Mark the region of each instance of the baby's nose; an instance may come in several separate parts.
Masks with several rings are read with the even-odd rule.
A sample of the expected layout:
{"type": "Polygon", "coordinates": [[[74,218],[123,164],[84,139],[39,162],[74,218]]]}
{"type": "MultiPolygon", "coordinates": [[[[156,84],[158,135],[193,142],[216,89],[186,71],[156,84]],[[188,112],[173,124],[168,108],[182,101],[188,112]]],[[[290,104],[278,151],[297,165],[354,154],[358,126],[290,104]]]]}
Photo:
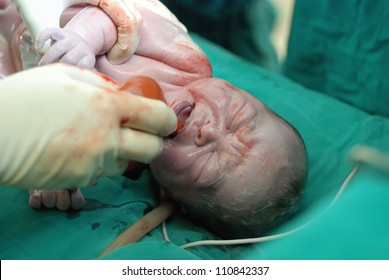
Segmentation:
{"type": "Polygon", "coordinates": [[[213,122],[209,120],[203,125],[199,127],[198,134],[195,141],[197,146],[203,146],[209,143],[216,142],[217,142],[221,140],[223,136],[220,129],[218,127],[217,123],[213,122]]]}

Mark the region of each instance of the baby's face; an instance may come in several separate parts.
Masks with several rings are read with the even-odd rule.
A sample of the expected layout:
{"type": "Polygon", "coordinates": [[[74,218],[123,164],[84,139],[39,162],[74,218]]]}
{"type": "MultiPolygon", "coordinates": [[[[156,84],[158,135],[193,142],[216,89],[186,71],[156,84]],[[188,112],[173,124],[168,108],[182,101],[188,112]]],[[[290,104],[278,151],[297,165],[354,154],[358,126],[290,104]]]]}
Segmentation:
{"type": "Polygon", "coordinates": [[[287,148],[283,140],[284,127],[281,123],[266,107],[263,103],[248,93],[233,87],[228,83],[219,79],[203,79],[192,83],[177,91],[165,95],[168,103],[176,112],[179,120],[184,123],[183,128],[173,137],[165,140],[165,145],[162,153],[150,166],[157,181],[176,199],[185,203],[192,204],[211,197],[216,200],[208,202],[218,204],[222,199],[224,203],[240,204],[244,207],[249,207],[248,198],[263,194],[264,199],[269,190],[256,188],[256,181],[272,180],[278,167],[288,163],[287,148]]]}

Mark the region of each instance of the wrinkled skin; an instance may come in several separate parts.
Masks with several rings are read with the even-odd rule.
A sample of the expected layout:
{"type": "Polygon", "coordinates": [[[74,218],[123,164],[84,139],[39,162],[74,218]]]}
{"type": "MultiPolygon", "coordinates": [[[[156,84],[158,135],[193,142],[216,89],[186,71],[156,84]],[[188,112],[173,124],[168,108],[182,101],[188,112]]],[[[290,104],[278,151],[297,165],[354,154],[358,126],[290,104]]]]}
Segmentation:
{"type": "Polygon", "coordinates": [[[265,105],[249,94],[232,86],[225,81],[218,79],[212,78],[199,80],[166,95],[178,113],[178,118],[185,118],[185,124],[182,130],[173,138],[165,140],[165,147],[163,153],[154,161],[150,164],[153,174],[161,185],[165,187],[169,194],[184,205],[205,205],[204,210],[221,202],[232,209],[250,209],[255,212],[258,197],[266,198],[269,189],[259,189],[254,187],[259,177],[262,182],[273,182],[280,167],[291,165],[288,148],[284,141],[285,133],[285,127],[268,109],[265,105]],[[188,109],[181,109],[186,105],[188,109]]]}
{"type": "MultiPolygon", "coordinates": [[[[72,63],[72,56],[61,53],[62,41],[78,37],[71,33],[78,25],[78,32],[86,37],[83,42],[93,42],[84,48],[84,54],[90,52],[85,57],[96,56],[96,62],[92,59],[85,59],[86,63],[84,67],[93,67],[120,82],[124,82],[131,77],[141,75],[150,76],[159,82],[163,90],[167,103],[177,113],[178,119],[185,124],[175,137],[165,139],[165,148],[160,157],[150,164],[154,176],[168,194],[184,205],[207,205],[204,209],[223,203],[228,206],[255,210],[256,201],[250,198],[261,196],[265,199],[270,190],[254,188],[255,182],[260,178],[264,181],[273,181],[279,166],[286,166],[290,164],[288,150],[285,143],[280,140],[284,138],[285,128],[262,103],[249,94],[232,86],[224,81],[212,78],[212,72],[208,59],[179,25],[144,8],[138,7],[143,17],[143,25],[139,48],[129,60],[120,65],[113,65],[109,63],[104,53],[116,40],[110,36],[115,33],[115,27],[106,15],[96,8],[92,8],[83,16],[79,16],[63,29],[51,30],[51,34],[44,33],[44,39],[53,38],[58,50],[54,49],[43,58],[42,63],[50,63],[58,59],[72,63]],[[94,22],[91,18],[99,16],[99,22],[93,32],[83,32],[94,22]],[[103,39],[100,34],[112,34],[103,39]]],[[[30,195],[30,205],[35,208],[44,207],[56,207],[61,210],[70,208],[78,209],[82,207],[84,199],[80,191],[76,189],[56,191],[32,191],[30,195]]],[[[220,213],[228,219],[231,213],[220,213]]],[[[78,56],[77,61],[83,61],[78,56]]]]}

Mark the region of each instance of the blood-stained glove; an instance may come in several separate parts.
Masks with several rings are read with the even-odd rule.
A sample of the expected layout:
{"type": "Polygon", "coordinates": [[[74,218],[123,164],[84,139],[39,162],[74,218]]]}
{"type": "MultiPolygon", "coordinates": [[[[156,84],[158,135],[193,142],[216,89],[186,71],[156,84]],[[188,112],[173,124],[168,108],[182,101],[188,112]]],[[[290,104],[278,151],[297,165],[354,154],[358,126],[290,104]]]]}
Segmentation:
{"type": "Polygon", "coordinates": [[[0,80],[0,183],[25,188],[63,188],[89,185],[103,176],[119,175],[126,169],[129,160],[148,163],[158,156],[162,149],[163,143],[162,136],[167,136],[176,129],[177,119],[173,111],[162,101],[154,100],[118,91],[119,85],[103,76],[90,71],[59,64],[53,64],[21,72],[0,80]]]}

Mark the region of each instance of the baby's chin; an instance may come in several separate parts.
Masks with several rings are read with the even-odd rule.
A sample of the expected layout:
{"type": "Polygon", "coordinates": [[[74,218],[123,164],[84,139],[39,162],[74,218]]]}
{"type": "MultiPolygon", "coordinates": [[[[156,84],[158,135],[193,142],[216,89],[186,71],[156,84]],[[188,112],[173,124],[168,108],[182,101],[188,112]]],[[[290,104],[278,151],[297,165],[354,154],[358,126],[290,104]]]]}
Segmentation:
{"type": "MultiPolygon", "coordinates": [[[[190,183],[191,179],[189,174],[186,176],[182,176],[183,172],[182,167],[185,163],[185,155],[180,155],[182,152],[179,150],[168,149],[168,150],[165,149],[159,157],[149,164],[151,170],[153,175],[160,185],[167,187],[178,187],[190,183]]],[[[189,162],[187,165],[189,166],[189,162]]]]}

